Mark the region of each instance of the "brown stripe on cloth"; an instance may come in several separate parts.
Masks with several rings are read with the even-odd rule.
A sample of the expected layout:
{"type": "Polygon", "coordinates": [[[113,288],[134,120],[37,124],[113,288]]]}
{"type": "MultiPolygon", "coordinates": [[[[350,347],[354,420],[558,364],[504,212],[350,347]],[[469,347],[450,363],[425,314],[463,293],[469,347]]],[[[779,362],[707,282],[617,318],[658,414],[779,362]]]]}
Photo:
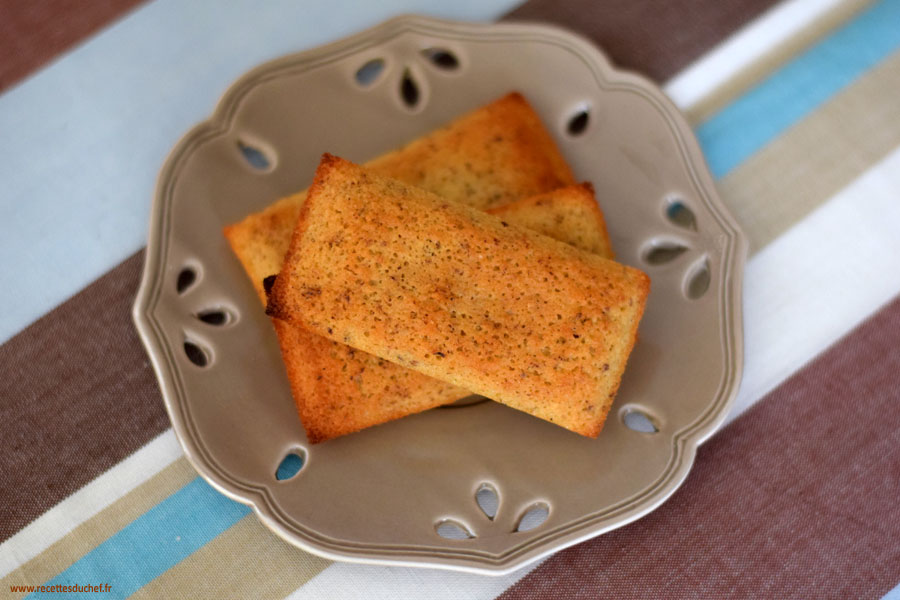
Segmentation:
{"type": "Polygon", "coordinates": [[[685,485],[661,508],[631,525],[566,550],[547,560],[499,597],[505,600],[528,598],[748,598],[878,598],[900,581],[900,388],[900,300],[896,299],[804,368],[699,449],[697,461],[685,485]]]}
{"type": "Polygon", "coordinates": [[[600,46],[617,66],[643,73],[660,82],[667,80],[738,29],[776,3],[774,0],[687,0],[676,2],[613,0],[598,2],[594,0],[529,0],[506,15],[503,20],[546,22],[560,25],[587,36],[600,46]]]}
{"type": "Polygon", "coordinates": [[[0,347],[0,439],[4,443],[0,458],[0,542],[6,539],[34,519],[169,427],[156,379],[129,315],[141,272],[144,254],[141,250],[0,347]]]}
{"type": "Polygon", "coordinates": [[[12,85],[74,45],[144,1],[145,0],[1,0],[0,5],[0,91],[12,85]]]}

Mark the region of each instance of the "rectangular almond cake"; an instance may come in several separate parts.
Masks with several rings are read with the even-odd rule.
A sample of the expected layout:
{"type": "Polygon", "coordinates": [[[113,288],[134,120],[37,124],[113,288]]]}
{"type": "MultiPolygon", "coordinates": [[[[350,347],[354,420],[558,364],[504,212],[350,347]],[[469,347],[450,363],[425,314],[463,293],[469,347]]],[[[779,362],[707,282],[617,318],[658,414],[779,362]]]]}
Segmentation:
{"type": "Polygon", "coordinates": [[[269,314],[336,341],[527,412],[587,436],[596,437],[603,425],[632,347],[649,288],[649,278],[640,271],[584,251],[464,205],[450,202],[429,192],[374,173],[336,157],[325,154],[304,204],[283,265],[269,296],[269,314]]]}
{"type": "MultiPolygon", "coordinates": [[[[471,394],[466,390],[323,337],[279,319],[272,319],[277,332],[292,393],[309,440],[316,443],[446,404],[471,394]]],[[[513,203],[488,212],[502,215],[508,222],[525,226],[588,251],[599,253],[610,246],[602,216],[589,186],[571,186],[513,203]]]]}

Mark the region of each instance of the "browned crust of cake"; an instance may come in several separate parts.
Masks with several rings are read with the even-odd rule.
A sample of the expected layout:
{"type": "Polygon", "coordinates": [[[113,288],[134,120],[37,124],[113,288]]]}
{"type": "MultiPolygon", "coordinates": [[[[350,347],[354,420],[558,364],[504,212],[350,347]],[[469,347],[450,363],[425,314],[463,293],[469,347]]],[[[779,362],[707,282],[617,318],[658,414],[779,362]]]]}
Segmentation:
{"type": "Polygon", "coordinates": [[[599,433],[619,384],[649,289],[649,279],[640,271],[581,251],[474,209],[447,201],[427,192],[375,174],[334,156],[325,155],[300,215],[285,262],[270,295],[268,313],[319,334],[499,401],[591,437],[599,433]]]}

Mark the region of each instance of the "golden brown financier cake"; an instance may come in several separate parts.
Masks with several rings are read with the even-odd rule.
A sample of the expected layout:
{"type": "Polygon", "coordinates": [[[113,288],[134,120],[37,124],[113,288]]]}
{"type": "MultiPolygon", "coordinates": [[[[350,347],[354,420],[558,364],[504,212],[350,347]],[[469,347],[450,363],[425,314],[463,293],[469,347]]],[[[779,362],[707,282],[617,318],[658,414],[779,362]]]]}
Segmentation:
{"type": "MultiPolygon", "coordinates": [[[[316,443],[433,408],[470,395],[466,390],[315,334],[280,319],[273,319],[293,396],[310,442],[316,443]]],[[[609,244],[604,221],[589,184],[563,188],[516,202],[488,212],[500,214],[510,223],[516,223],[586,250],[606,256],[609,244]]]]}
{"type": "MultiPolygon", "coordinates": [[[[367,166],[380,173],[426,189],[446,198],[485,210],[576,183],[572,173],[540,119],[521,94],[512,93],[455,120],[451,123],[394,151],[368,162],[367,166]]],[[[305,191],[280,199],[265,209],[225,228],[225,236],[250,277],[260,297],[265,301],[262,280],[280,269],[306,193],[305,191]]]]}
{"type": "Polygon", "coordinates": [[[448,201],[429,192],[377,174],[339,158],[325,154],[302,209],[284,264],[269,294],[268,314],[365,352],[488,397],[590,437],[598,435],[613,400],[633,344],[649,289],[649,278],[639,270],[602,258],[464,205],[448,201]]]}

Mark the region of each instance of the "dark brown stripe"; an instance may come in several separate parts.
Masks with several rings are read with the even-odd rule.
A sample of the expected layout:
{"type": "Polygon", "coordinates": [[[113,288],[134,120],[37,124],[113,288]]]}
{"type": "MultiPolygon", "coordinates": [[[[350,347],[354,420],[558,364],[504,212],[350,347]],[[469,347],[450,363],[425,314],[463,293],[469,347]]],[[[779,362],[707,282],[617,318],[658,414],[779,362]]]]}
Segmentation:
{"type": "Polygon", "coordinates": [[[0,92],[22,79],[74,45],[144,1],[139,0],[1,0],[0,5],[0,92]]]}
{"type": "Polygon", "coordinates": [[[0,538],[1,542],[48,509],[166,429],[169,425],[156,381],[129,315],[143,265],[143,251],[134,255],[0,347],[0,439],[4,443],[0,459],[0,538]]]}
{"type": "Polygon", "coordinates": [[[600,46],[617,66],[643,73],[660,82],[667,80],[739,28],[774,4],[775,0],[687,0],[676,2],[613,0],[598,2],[594,0],[529,0],[505,16],[505,20],[518,20],[548,22],[560,25],[587,36],[600,46]]]}
{"type": "Polygon", "coordinates": [[[662,508],[629,526],[567,550],[547,560],[500,597],[506,600],[525,598],[630,598],[634,597],[697,598],[879,598],[900,581],[900,327],[900,297],[791,378],[701,448],[694,468],[685,484],[662,508]]]}

